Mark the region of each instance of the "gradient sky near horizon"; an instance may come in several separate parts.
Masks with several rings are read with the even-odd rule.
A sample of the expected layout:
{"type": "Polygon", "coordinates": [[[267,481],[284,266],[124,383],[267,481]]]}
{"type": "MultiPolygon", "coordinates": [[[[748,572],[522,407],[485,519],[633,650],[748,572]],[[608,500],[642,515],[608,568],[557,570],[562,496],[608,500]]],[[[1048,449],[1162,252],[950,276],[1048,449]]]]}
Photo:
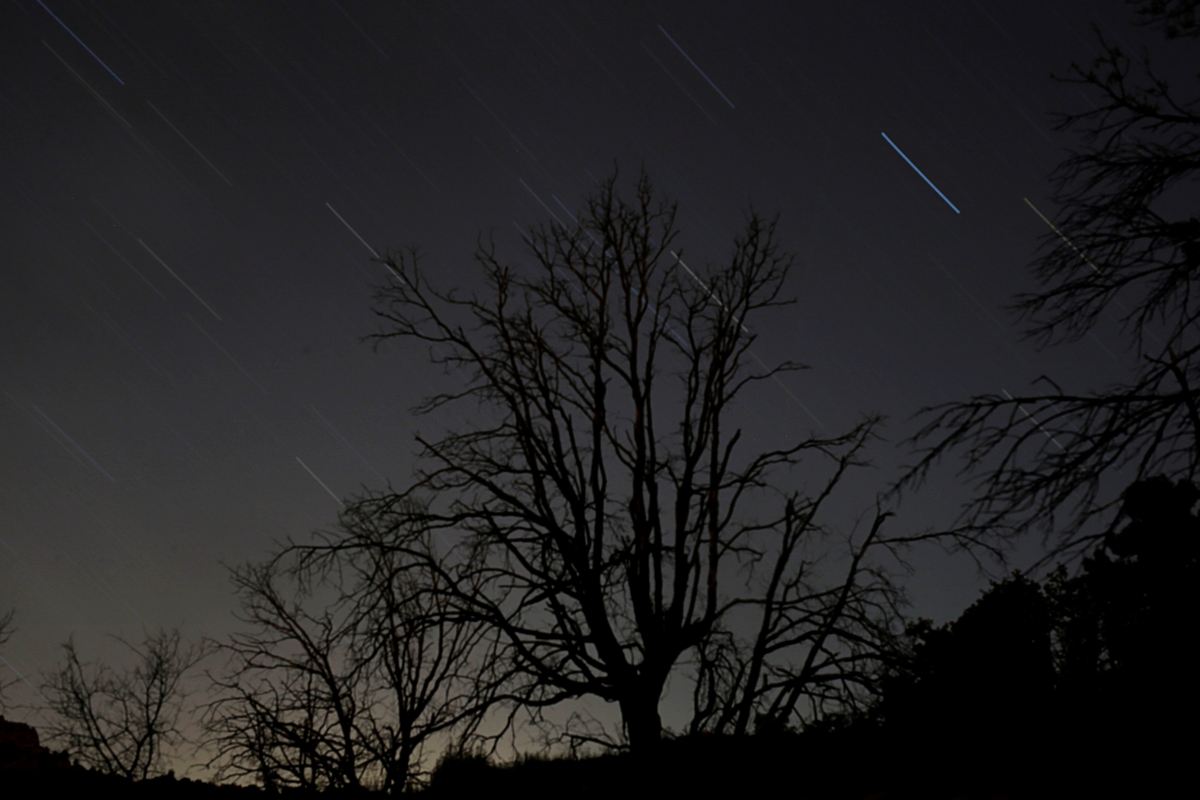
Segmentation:
{"type": "MultiPolygon", "coordinates": [[[[1151,42],[1158,64],[1186,64],[1118,0],[646,2],[489,2],[4,0],[0,8],[0,470],[0,610],[16,607],[18,632],[0,655],[31,681],[58,658],[58,645],[73,633],[87,656],[117,653],[106,633],[137,637],[144,627],[181,624],[190,635],[221,635],[235,623],[226,566],[260,558],[277,542],[333,524],[343,496],[403,480],[413,464],[413,433],[441,423],[413,418],[409,408],[446,381],[419,345],[399,343],[371,351],[371,290],[385,275],[370,253],[418,243],[443,285],[481,286],[471,255],[479,233],[493,232],[503,255],[518,261],[524,253],[519,230],[579,204],[617,162],[626,177],[644,165],[659,190],[679,202],[683,246],[697,264],[724,257],[748,207],[780,216],[781,243],[799,257],[791,289],[799,301],[763,322],[756,349],[769,363],[793,358],[811,369],[784,378],[804,410],[782,390],[762,390],[743,415],[758,440],[845,428],[867,411],[889,415],[879,462],[904,461],[897,446],[917,408],[980,393],[1026,390],[1041,374],[1079,392],[1121,377],[1130,361],[1113,325],[1071,347],[1038,353],[1004,306],[1031,283],[1026,269],[1046,226],[1026,201],[1053,217],[1046,176],[1077,140],[1052,128],[1051,113],[1086,108],[1085,92],[1050,79],[1098,53],[1097,30],[1132,49],[1151,42]]],[[[947,621],[976,598],[982,580],[969,558],[917,553],[909,586],[914,613],[947,621]]],[[[894,524],[916,528],[952,517],[965,492],[950,470],[904,503],[894,524]]],[[[847,528],[872,505],[878,475],[841,501],[847,528]]],[[[32,704],[35,695],[17,686],[10,699],[32,704]]]]}

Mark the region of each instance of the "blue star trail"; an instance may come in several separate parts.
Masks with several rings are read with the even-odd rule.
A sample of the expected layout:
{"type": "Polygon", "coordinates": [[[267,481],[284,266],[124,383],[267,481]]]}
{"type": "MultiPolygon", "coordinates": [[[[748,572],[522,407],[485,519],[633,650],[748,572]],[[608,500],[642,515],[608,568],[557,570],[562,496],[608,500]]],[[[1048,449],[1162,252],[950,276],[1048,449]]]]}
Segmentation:
{"type": "Polygon", "coordinates": [[[939,196],[954,210],[956,214],[961,212],[921,170],[913,163],[887,135],[886,133],[882,133],[883,137],[896,151],[939,196]]]}
{"type": "Polygon", "coordinates": [[[40,0],[38,0],[39,5],[45,10],[82,46],[92,55],[95,60],[99,63],[123,86],[125,85],[123,80],[86,44],[52,11],[40,0]]]}

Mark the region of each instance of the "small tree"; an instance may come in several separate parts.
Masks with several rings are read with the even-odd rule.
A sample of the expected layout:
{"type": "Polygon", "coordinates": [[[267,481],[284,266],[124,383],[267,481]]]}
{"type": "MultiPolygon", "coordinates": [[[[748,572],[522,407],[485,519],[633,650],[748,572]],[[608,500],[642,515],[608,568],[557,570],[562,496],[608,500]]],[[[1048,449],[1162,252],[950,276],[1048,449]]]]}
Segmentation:
{"type": "Polygon", "coordinates": [[[424,749],[434,742],[451,745],[474,730],[504,681],[494,678],[485,627],[456,613],[439,587],[443,577],[426,569],[437,560],[428,532],[401,533],[395,516],[360,517],[352,510],[343,517],[342,530],[357,546],[318,552],[297,546],[262,565],[249,565],[232,572],[249,630],[233,634],[221,649],[230,656],[229,669],[213,679],[220,696],[210,704],[205,722],[216,754],[211,762],[223,777],[254,777],[268,788],[368,788],[397,792],[421,783],[428,773],[424,749]],[[400,549],[380,546],[385,535],[423,557],[407,558],[400,549]]]}
{"type": "Polygon", "coordinates": [[[206,706],[205,725],[208,744],[215,753],[208,766],[216,766],[218,778],[254,777],[268,790],[290,787],[317,789],[359,786],[361,762],[356,756],[356,730],[364,665],[344,660],[348,626],[328,608],[314,615],[304,608],[304,593],[292,600],[279,585],[278,564],[249,565],[233,570],[231,578],[239,594],[244,615],[240,620],[253,626],[253,630],[234,634],[219,647],[229,658],[229,666],[221,675],[209,675],[218,697],[206,706]]]}
{"type": "MultiPolygon", "coordinates": [[[[0,647],[8,642],[16,631],[15,626],[13,622],[15,617],[15,608],[0,617],[0,647]]],[[[15,684],[20,678],[13,678],[8,680],[0,679],[0,709],[4,709],[4,693],[7,688],[15,684]]],[[[5,666],[8,666],[7,661],[5,661],[5,666]]]]}
{"type": "Polygon", "coordinates": [[[186,696],[183,681],[187,673],[206,655],[202,647],[181,648],[181,634],[177,628],[146,635],[140,647],[117,638],[138,659],[133,667],[119,672],[100,662],[82,663],[72,637],[63,646],[67,658],[60,668],[44,676],[42,688],[52,718],[47,730],[49,740],[66,749],[74,758],[93,769],[139,781],[164,772],[164,762],[171,750],[186,741],[181,724],[186,696]]]}

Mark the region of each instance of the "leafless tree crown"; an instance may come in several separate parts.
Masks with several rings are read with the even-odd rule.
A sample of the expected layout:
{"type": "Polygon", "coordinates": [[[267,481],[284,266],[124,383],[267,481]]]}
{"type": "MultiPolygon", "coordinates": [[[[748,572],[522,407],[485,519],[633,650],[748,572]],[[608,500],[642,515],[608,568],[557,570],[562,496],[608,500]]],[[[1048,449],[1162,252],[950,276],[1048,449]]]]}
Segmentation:
{"type": "Polygon", "coordinates": [[[425,749],[432,744],[451,748],[471,733],[493,701],[499,681],[492,676],[485,627],[454,612],[429,565],[439,564],[427,533],[396,527],[388,516],[364,518],[351,511],[342,519],[343,534],[354,537],[357,548],[287,550],[264,564],[246,566],[232,572],[246,626],[220,648],[229,657],[225,670],[212,676],[217,695],[208,706],[205,723],[214,752],[211,764],[222,778],[250,778],[269,788],[366,788],[395,793],[421,784],[429,772],[425,749]]]}
{"type": "Polygon", "coordinates": [[[182,720],[186,698],[183,679],[205,654],[201,647],[182,648],[179,628],[146,635],[140,647],[117,639],[137,656],[134,666],[121,672],[100,662],[86,663],[80,660],[73,638],[64,644],[65,664],[45,676],[41,690],[47,701],[52,720],[46,730],[50,741],[66,749],[71,757],[92,768],[138,781],[163,773],[165,762],[175,747],[185,742],[182,720]]]}
{"type": "MultiPolygon", "coordinates": [[[[619,705],[630,746],[654,743],[663,731],[657,707],[666,681],[688,653],[699,654],[697,728],[720,726],[744,730],[758,713],[785,720],[807,699],[832,696],[867,678],[867,661],[897,597],[862,558],[879,538],[880,515],[868,536],[845,552],[848,573],[831,587],[816,588],[812,556],[830,541],[816,515],[846,470],[858,465],[878,420],[870,417],[843,435],[801,437],[784,430],[763,450],[744,442],[730,410],[749,387],[799,367],[792,363],[766,369],[753,353],[754,323],[765,310],[791,302],[781,296],[793,260],[778,247],[775,223],[752,214],[724,264],[694,272],[679,251],[675,206],[658,198],[643,173],[628,201],[617,190],[615,174],[590,198],[578,221],[535,228],[526,241],[536,266],[528,272],[502,262],[493,243],[482,243],[477,256],[489,287],[484,296],[437,288],[415,249],[385,258],[392,279],[377,293],[377,312],[385,323],[377,338],[401,337],[427,344],[431,358],[462,382],[418,407],[423,414],[466,400],[471,426],[419,439],[426,466],[405,491],[368,494],[353,503],[347,517],[392,530],[427,529],[447,546],[427,567],[461,619],[481,621],[496,636],[498,660],[509,669],[506,699],[529,710],[588,694],[619,705]],[[800,465],[828,468],[812,497],[780,487],[800,465]],[[738,612],[760,616],[754,635],[733,637],[722,623],[738,612]]],[[[352,531],[309,550],[310,555],[365,545],[352,531]]],[[[408,559],[431,557],[398,541],[393,546],[408,559]]]]}

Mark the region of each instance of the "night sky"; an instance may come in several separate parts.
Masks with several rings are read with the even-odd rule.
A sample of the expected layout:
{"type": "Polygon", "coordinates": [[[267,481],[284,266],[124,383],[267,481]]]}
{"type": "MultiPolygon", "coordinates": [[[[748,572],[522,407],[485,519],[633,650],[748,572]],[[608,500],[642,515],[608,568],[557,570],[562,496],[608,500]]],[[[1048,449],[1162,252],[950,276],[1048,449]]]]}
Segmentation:
{"type": "MultiPolygon", "coordinates": [[[[723,259],[749,207],[780,216],[781,242],[799,258],[790,289],[799,302],[761,322],[756,350],[769,364],[791,358],[812,368],[784,379],[799,403],[770,383],[738,412],[756,440],[841,431],[870,410],[891,418],[875,457],[882,466],[840,501],[846,530],[872,508],[917,408],[978,393],[1025,390],[1044,373],[1069,391],[1097,387],[1122,375],[1129,357],[1111,325],[1075,346],[1038,353],[1004,306],[1031,283],[1026,268],[1047,228],[1023,198],[1053,217],[1046,176],[1076,139],[1053,130],[1051,113],[1086,108],[1084,93],[1050,79],[1099,52],[1093,25],[1132,48],[1159,38],[1134,26],[1125,3],[1084,0],[846,2],[489,2],[5,0],[0,8],[0,449],[0,610],[16,607],[19,630],[2,655],[33,682],[73,632],[86,657],[119,653],[105,636],[182,623],[188,636],[228,632],[234,604],[224,565],[260,559],[278,542],[334,524],[342,496],[407,480],[417,431],[464,423],[461,417],[414,418],[410,407],[449,380],[416,342],[371,347],[371,291],[387,274],[370,253],[417,243],[441,285],[480,286],[472,255],[478,234],[492,233],[507,259],[524,258],[520,229],[572,212],[617,163],[627,179],[644,165],[659,190],[679,202],[684,251],[694,263],[723,259]]],[[[941,621],[955,617],[985,585],[970,559],[915,554],[911,611],[941,621]]],[[[966,492],[951,469],[901,506],[897,532],[951,520],[966,492]]],[[[9,702],[32,703],[37,697],[18,686],[9,702]]]]}

